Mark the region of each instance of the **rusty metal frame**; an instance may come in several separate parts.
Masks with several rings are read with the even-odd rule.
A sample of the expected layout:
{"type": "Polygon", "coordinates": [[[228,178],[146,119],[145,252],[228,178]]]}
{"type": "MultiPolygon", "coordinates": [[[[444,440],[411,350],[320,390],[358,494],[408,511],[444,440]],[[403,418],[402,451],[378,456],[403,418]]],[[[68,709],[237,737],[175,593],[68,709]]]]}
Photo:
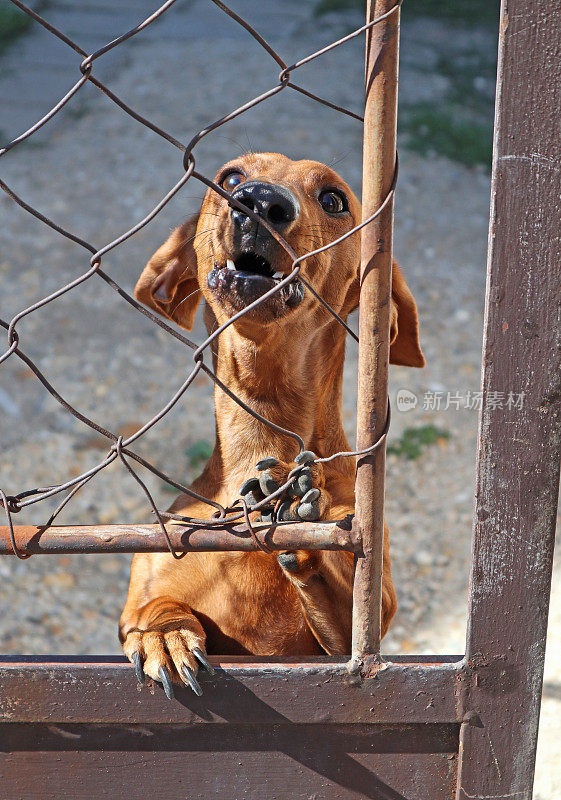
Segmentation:
{"type": "MultiPolygon", "coordinates": [[[[174,549],[179,552],[202,551],[254,551],[259,549],[259,545],[275,550],[302,548],[310,550],[339,550],[356,551],[360,546],[353,531],[351,521],[302,523],[253,524],[253,537],[245,525],[231,525],[209,528],[198,525],[168,524],[168,533],[174,549]]],[[[44,530],[39,526],[14,526],[14,536],[18,550],[22,555],[88,553],[104,553],[166,552],[167,548],[157,524],[110,524],[104,525],[55,526],[44,530]]],[[[0,532],[0,555],[12,555],[14,550],[5,526],[0,532]]]]}
{"type": "MultiPolygon", "coordinates": [[[[357,449],[362,450],[372,446],[380,437],[385,425],[388,403],[388,393],[393,231],[393,187],[397,171],[397,93],[399,50],[400,9],[379,25],[367,31],[365,70],[365,102],[363,152],[363,217],[367,218],[390,197],[382,213],[362,230],[357,421],[357,449]]],[[[378,659],[381,639],[382,560],[384,521],[385,445],[368,455],[357,458],[355,526],[360,538],[362,553],[356,562],[353,604],[352,662],[364,665],[371,658],[378,659]]],[[[369,4],[366,16],[389,13],[393,5],[392,0],[378,0],[369,4]]]]}
{"type": "MultiPolygon", "coordinates": [[[[353,653],[350,663],[327,658],[285,662],[215,657],[216,676],[202,675],[203,699],[178,689],[176,702],[169,703],[158,686],[137,689],[125,659],[0,658],[0,778],[6,797],[54,799],[66,792],[69,770],[81,769],[72,797],[117,796],[126,791],[129,800],[161,792],[163,780],[169,800],[188,796],[309,797],[315,791],[322,797],[501,799],[531,798],[547,622],[561,451],[561,238],[559,234],[561,69],[557,51],[561,40],[561,14],[540,0],[502,0],[482,385],[483,403],[480,426],[467,651],[462,658],[380,657],[379,634],[384,447],[358,461],[356,519],[350,524],[281,525],[259,530],[268,547],[346,548],[357,553],[353,653]],[[514,421],[491,411],[490,393],[523,384],[525,407],[514,421]],[[227,773],[226,790],[215,778],[219,762],[227,773]]],[[[359,450],[377,441],[385,420],[392,213],[390,200],[383,214],[363,230],[360,354],[359,450]]],[[[395,121],[399,11],[368,32],[364,178],[365,215],[390,195],[395,171],[395,121]]],[[[156,526],[121,526],[39,529],[14,526],[21,552],[108,552],[165,549],[156,526]]],[[[177,549],[227,549],[218,529],[176,525],[169,528],[177,549]]],[[[245,529],[233,527],[237,550],[257,547],[245,529]]],[[[369,21],[393,5],[384,0],[368,3],[369,21]]],[[[0,531],[0,552],[11,552],[7,527],[0,531]]]]}

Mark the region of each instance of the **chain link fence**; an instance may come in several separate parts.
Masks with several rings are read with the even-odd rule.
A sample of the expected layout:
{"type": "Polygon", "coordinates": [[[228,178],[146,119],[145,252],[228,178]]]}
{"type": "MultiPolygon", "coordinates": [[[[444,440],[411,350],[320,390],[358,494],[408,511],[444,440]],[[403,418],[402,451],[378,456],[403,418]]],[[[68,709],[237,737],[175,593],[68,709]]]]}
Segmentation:
{"type": "Polygon", "coordinates": [[[64,237],[84,248],[90,254],[88,267],[82,274],[19,312],[10,320],[0,320],[7,336],[7,346],[0,356],[0,365],[11,357],[23,361],[54,399],[79,421],[107,439],[111,444],[104,458],[92,467],[56,485],[28,488],[16,491],[0,486],[0,500],[6,516],[13,552],[21,558],[30,557],[18,551],[14,531],[13,516],[26,507],[62,494],[62,499],[41,528],[47,530],[62,510],[78,491],[109,465],[119,460],[141,488],[159,524],[161,532],[171,553],[178,559],[183,555],[175,551],[164,522],[171,519],[186,523],[220,527],[244,520],[256,545],[263,549],[264,545],[255,535],[249,514],[271,506],[277,508],[298,474],[307,464],[330,461],[339,457],[353,457],[373,452],[385,439],[390,419],[389,410],[384,431],[373,445],[364,450],[334,453],[322,458],[306,453],[303,441],[299,435],[270,421],[252,409],[226,386],[205,362],[205,353],[226,328],[297,280],[308,290],[356,341],[358,337],[301,274],[301,264],[353,235],[380,215],[392,200],[397,178],[397,165],[391,187],[383,202],[375,212],[341,237],[320,248],[298,256],[284,238],[263,218],[241,204],[220,186],[197,170],[194,152],[197,144],[205,137],[259,104],[286,90],[295,91],[314,101],[362,122],[361,116],[314,93],[294,82],[293,75],[300,68],[360,35],[397,12],[402,4],[400,0],[386,13],[328,45],[290,64],[244,19],[219,0],[211,0],[221,11],[246,30],[267,53],[280,71],[272,87],[199,130],[188,143],[181,142],[126,103],[94,75],[95,62],[107,53],[145,30],[164,14],[171,13],[176,0],[169,0],[135,27],[89,54],[69,37],[34,10],[18,0],[10,0],[22,11],[75,51],[81,59],[77,65],[81,76],[62,98],[34,125],[0,149],[0,157],[29,139],[60,112],[69,101],[89,82],[102,92],[126,114],[161,137],[182,153],[182,173],[180,178],[149,214],[128,230],[106,245],[99,247],[61,226],[28,203],[0,178],[0,188],[23,209],[64,237]],[[200,344],[195,343],[141,305],[101,268],[103,257],[148,225],[189,181],[195,181],[224,198],[231,207],[236,207],[268,231],[292,259],[291,271],[271,289],[218,327],[200,344]],[[87,282],[95,283],[96,277],[105,282],[127,303],[192,351],[193,368],[178,389],[146,423],[126,437],[116,434],[70,404],[49,381],[42,371],[19,345],[18,325],[23,319],[87,282]],[[226,506],[199,494],[131,449],[135,442],[164,418],[188,390],[199,373],[205,373],[216,385],[249,414],[280,434],[293,439],[299,447],[301,462],[280,488],[249,508],[243,497],[232,498],[232,502],[226,506]],[[143,467],[171,486],[208,505],[212,510],[212,519],[200,520],[176,515],[160,510],[146,484],[138,473],[136,465],[143,467]]]}

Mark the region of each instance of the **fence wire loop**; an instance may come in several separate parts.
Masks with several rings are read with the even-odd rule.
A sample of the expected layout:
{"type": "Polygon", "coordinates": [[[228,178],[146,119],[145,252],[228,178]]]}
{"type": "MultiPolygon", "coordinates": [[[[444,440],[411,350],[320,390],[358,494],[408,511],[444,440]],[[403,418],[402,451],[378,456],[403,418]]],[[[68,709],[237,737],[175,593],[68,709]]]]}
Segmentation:
{"type": "Polygon", "coordinates": [[[12,549],[15,555],[21,560],[25,560],[31,557],[30,554],[24,554],[19,551],[15,537],[15,533],[11,516],[15,509],[12,507],[11,502],[14,498],[8,498],[2,489],[0,489],[0,501],[4,509],[7,521],[12,549]]]}
{"type": "Polygon", "coordinates": [[[242,505],[245,521],[247,528],[252,538],[258,549],[270,555],[273,551],[259,539],[253,527],[251,519],[250,520],[249,509],[246,500],[242,497],[239,501],[242,505]]]}
{"type": "MultiPolygon", "coordinates": [[[[183,173],[177,182],[145,217],[110,243],[99,248],[77,234],[67,230],[28,203],[0,178],[0,189],[24,210],[65,238],[79,245],[89,253],[89,267],[85,272],[19,312],[10,321],[0,320],[0,326],[6,330],[8,347],[0,356],[0,364],[13,356],[24,362],[58,403],[78,420],[109,440],[111,444],[105,458],[82,473],[54,486],[24,490],[9,496],[0,488],[0,500],[7,519],[13,551],[21,560],[29,557],[18,550],[11,515],[29,506],[68,491],[42,529],[49,527],[71,498],[96,475],[118,459],[140,487],[155,515],[170,553],[177,560],[186,554],[176,552],[166,529],[165,520],[221,527],[244,519],[250,535],[258,548],[268,553],[273,552],[258,537],[252,525],[250,514],[272,504],[277,508],[285,492],[304,465],[297,466],[289,474],[286,483],[249,509],[244,498],[237,498],[228,506],[201,495],[170,476],[132,450],[131,445],[164,417],[186,392],[199,372],[204,372],[215,385],[255,419],[272,430],[297,442],[300,453],[305,450],[305,444],[299,434],[274,423],[252,409],[223,383],[204,362],[204,353],[227,328],[293,281],[299,281],[323,306],[326,311],[358,342],[357,335],[301,274],[301,265],[306,259],[314,257],[354,235],[380,215],[393,198],[398,174],[397,154],[392,184],[381,206],[368,218],[337,239],[322,247],[298,256],[287,242],[265,219],[243,205],[217,184],[197,171],[193,150],[201,139],[245,112],[288,88],[332,109],[361,121],[361,116],[309,91],[291,80],[295,71],[372,28],[393,14],[401,7],[403,0],[398,0],[390,10],[343,37],[289,65],[255,28],[220,0],[209,1],[247,31],[281,69],[276,85],[202,128],[186,145],[126,103],[94,75],[95,60],[144,30],[167,11],[176,0],[168,0],[138,25],[89,54],[66,34],[20,0],[10,0],[13,4],[69,47],[80,57],[77,67],[81,76],[49,111],[28,129],[0,149],[0,157],[31,137],[58,114],[88,81],[128,115],[182,152],[183,173]],[[103,257],[152,221],[189,180],[196,180],[221,197],[232,207],[237,207],[272,235],[292,260],[291,271],[271,289],[218,327],[198,346],[139,303],[101,268],[103,257]],[[63,398],[35,363],[20,347],[20,339],[16,326],[25,317],[95,277],[101,279],[134,309],[191,350],[194,366],[184,381],[156,414],[126,440],[105,428],[75,408],[63,398]],[[133,461],[175,488],[213,509],[210,519],[197,519],[159,510],[147,486],[132,465],[133,461]]],[[[315,463],[327,463],[337,458],[366,456],[375,451],[385,440],[390,422],[389,407],[383,432],[373,446],[361,451],[339,452],[315,459],[315,463]]]]}

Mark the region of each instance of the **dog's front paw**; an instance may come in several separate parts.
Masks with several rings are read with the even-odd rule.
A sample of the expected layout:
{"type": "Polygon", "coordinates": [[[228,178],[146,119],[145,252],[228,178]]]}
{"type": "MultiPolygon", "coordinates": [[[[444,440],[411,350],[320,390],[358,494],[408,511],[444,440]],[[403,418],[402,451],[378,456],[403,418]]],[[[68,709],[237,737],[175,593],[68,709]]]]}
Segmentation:
{"type": "Polygon", "coordinates": [[[326,515],[331,503],[331,498],[325,488],[325,478],[322,464],[315,462],[316,455],[310,451],[304,451],[290,464],[272,457],[264,458],[256,464],[257,476],[246,481],[240,489],[240,494],[245,500],[250,510],[259,502],[272,495],[270,502],[261,508],[261,518],[263,522],[290,521],[316,521],[326,515]],[[280,488],[289,483],[281,494],[276,494],[280,488]]]}
{"type": "Polygon", "coordinates": [[[172,682],[188,686],[199,696],[203,693],[197,678],[199,664],[213,675],[214,669],[206,657],[204,631],[196,618],[192,615],[179,620],[150,626],[145,630],[133,629],[127,634],[123,644],[123,651],[134,666],[139,684],[143,684],[145,675],[161,683],[168,698],[173,699],[173,689],[172,682]]]}
{"type": "Polygon", "coordinates": [[[319,552],[304,551],[300,550],[298,551],[286,551],[280,552],[277,556],[277,561],[287,576],[290,580],[303,581],[309,580],[313,577],[319,575],[320,569],[321,556],[319,552]]]}

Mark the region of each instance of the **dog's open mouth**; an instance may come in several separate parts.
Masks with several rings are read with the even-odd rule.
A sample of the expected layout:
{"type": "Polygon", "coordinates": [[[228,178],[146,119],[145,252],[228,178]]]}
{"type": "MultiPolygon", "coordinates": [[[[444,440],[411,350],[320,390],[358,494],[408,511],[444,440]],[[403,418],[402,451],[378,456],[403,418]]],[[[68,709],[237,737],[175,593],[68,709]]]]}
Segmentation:
{"type": "Polygon", "coordinates": [[[269,261],[265,257],[253,252],[247,252],[242,254],[234,261],[231,259],[227,259],[226,264],[227,269],[241,272],[249,276],[256,276],[271,279],[277,282],[286,276],[280,271],[275,272],[269,261]]]}
{"type": "MultiPolygon", "coordinates": [[[[285,273],[276,270],[267,257],[252,251],[247,251],[234,258],[228,258],[222,263],[216,263],[207,278],[208,286],[220,300],[225,301],[232,305],[236,310],[240,310],[261,297],[287,277],[285,273]]],[[[304,285],[296,278],[262,303],[256,311],[261,309],[264,317],[272,316],[276,317],[281,316],[299,304],[304,296],[304,285]]]]}

